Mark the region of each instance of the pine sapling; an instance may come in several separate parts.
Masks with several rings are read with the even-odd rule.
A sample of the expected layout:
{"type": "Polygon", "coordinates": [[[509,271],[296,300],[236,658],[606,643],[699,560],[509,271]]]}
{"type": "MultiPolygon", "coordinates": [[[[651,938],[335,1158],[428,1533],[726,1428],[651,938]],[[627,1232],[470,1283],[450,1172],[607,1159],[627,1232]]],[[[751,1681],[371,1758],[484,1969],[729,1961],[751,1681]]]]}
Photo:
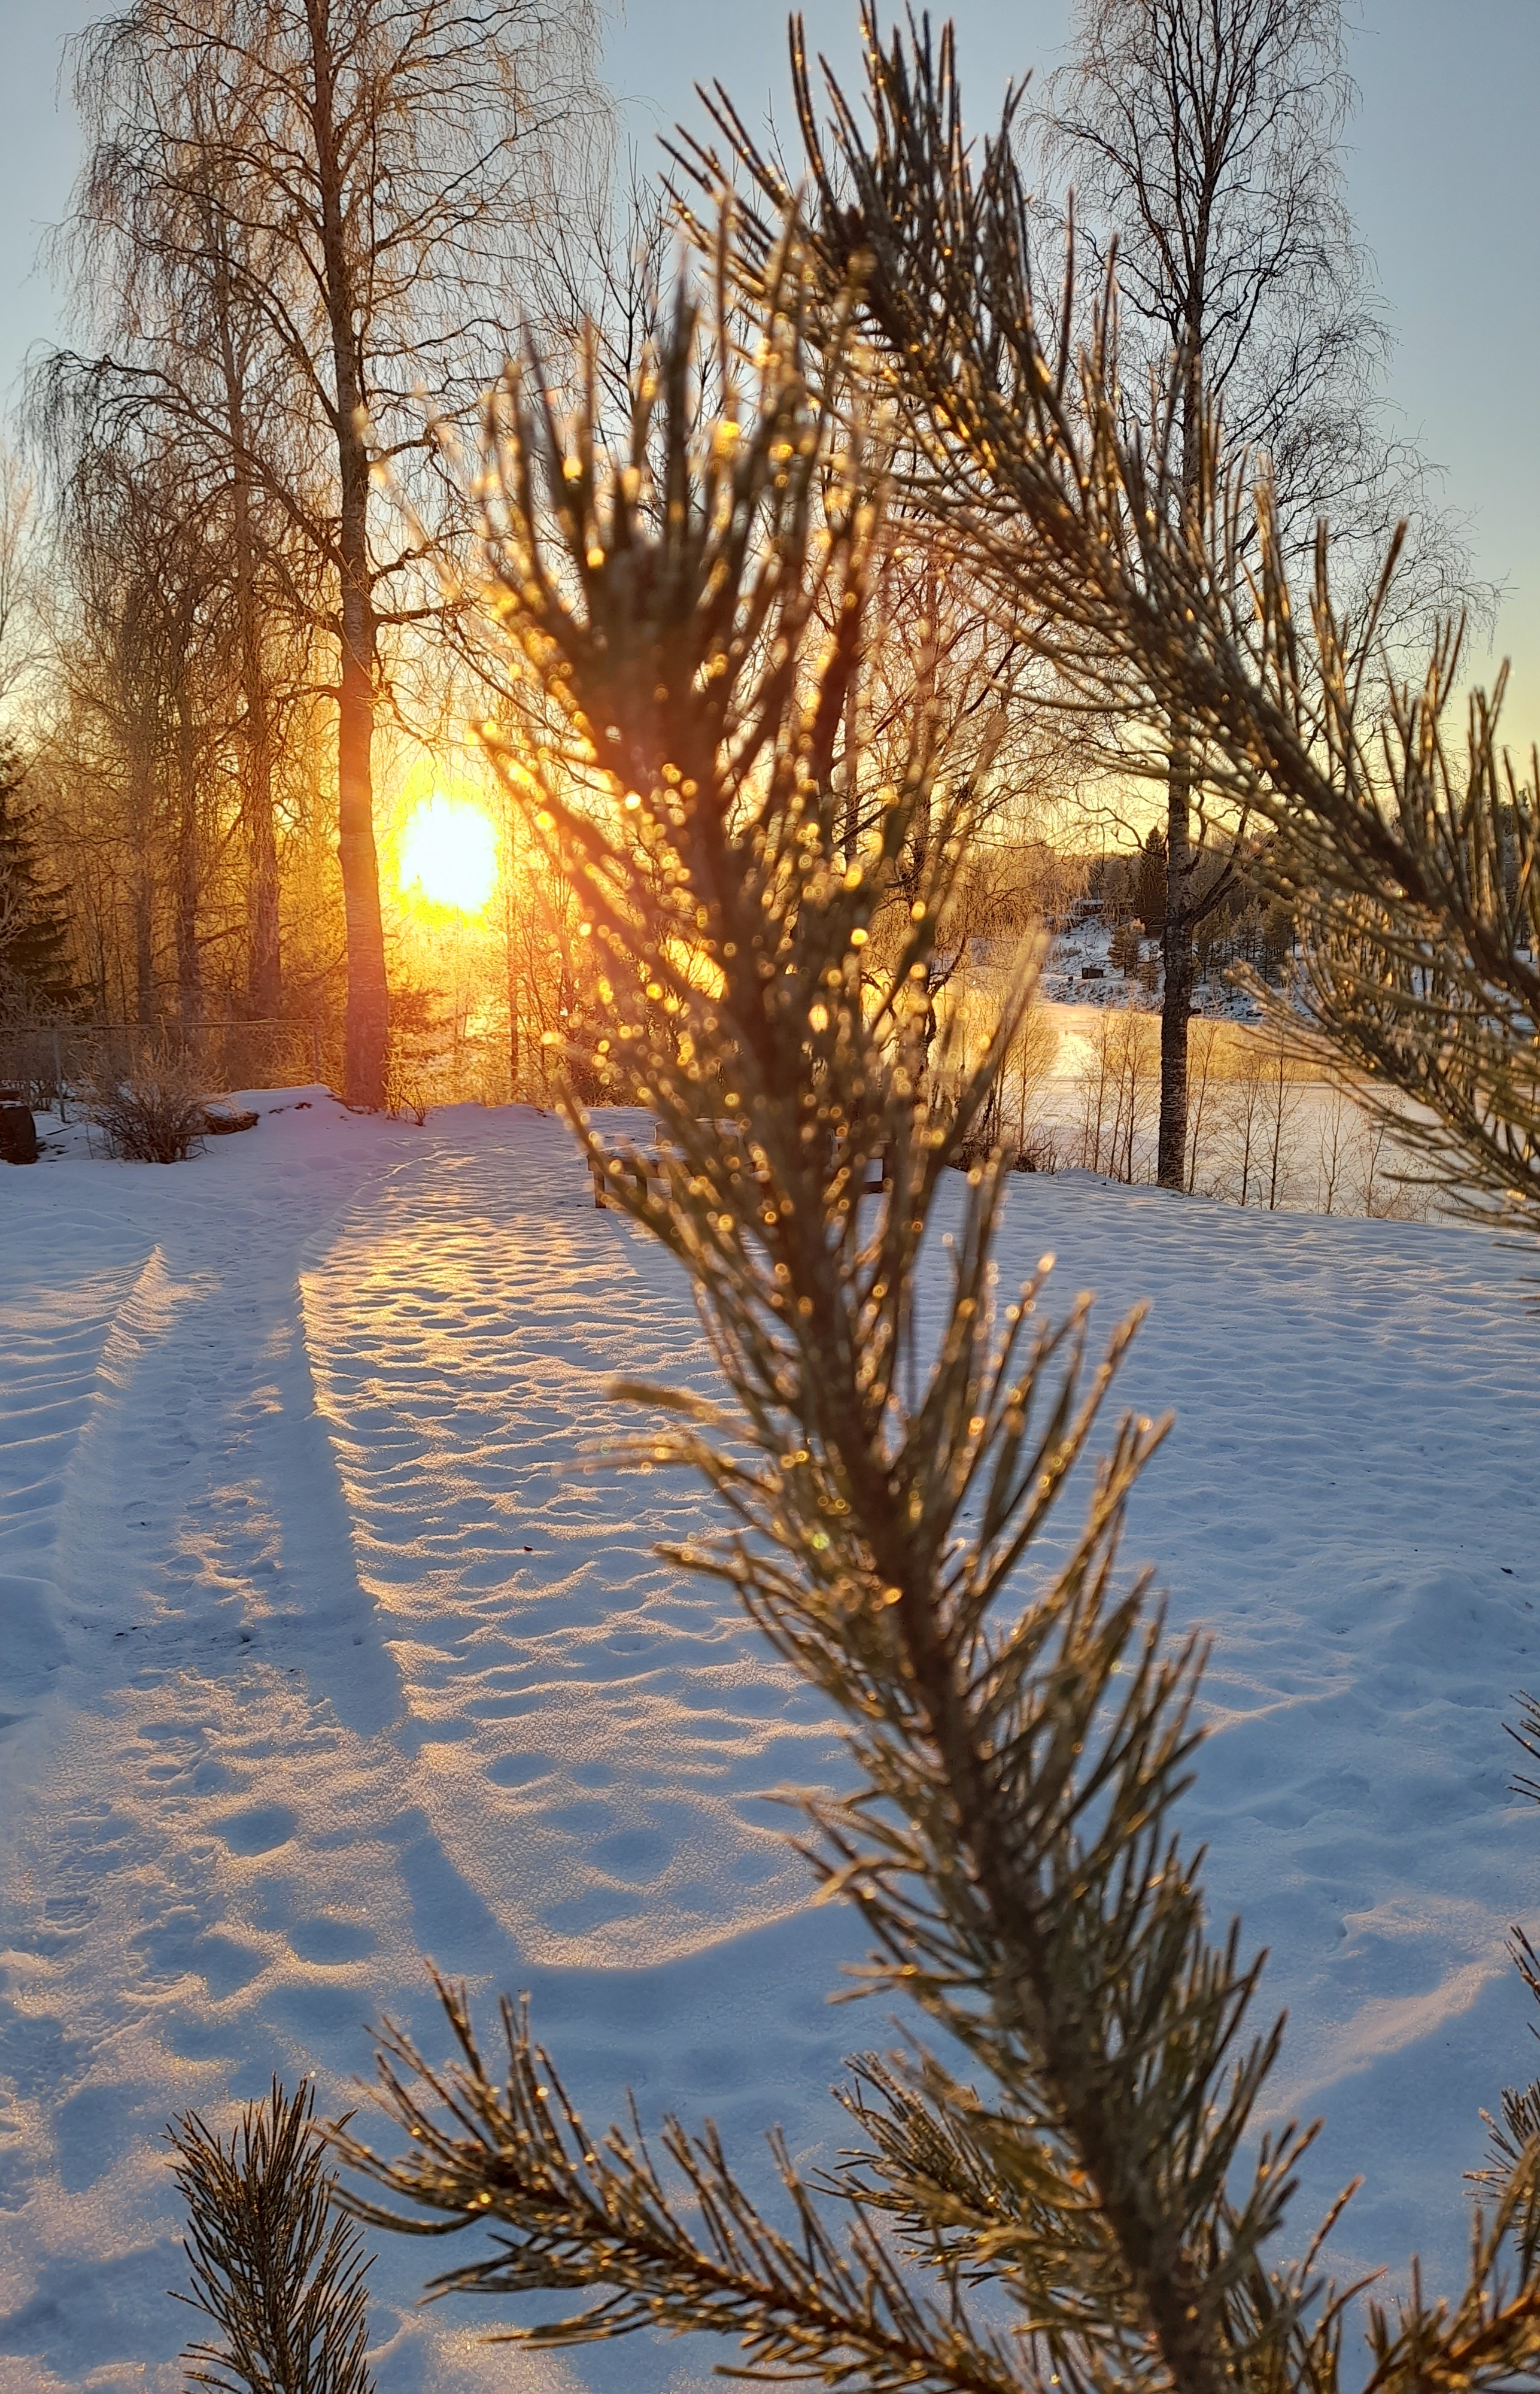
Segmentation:
{"type": "MultiPolygon", "coordinates": [[[[719,1500],[722,1531],[665,1553],[730,1587],[779,1655],[821,1691],[845,1727],[852,1791],[805,1796],[806,1852],[828,1896],[856,1905],[872,1941],[862,1984],[919,2016],[907,2053],[859,2063],[846,2098],[862,2142],[810,2185],[774,2145],[782,2192],[773,2215],[749,2194],[713,2127],[665,2123],[655,2157],[637,2124],[590,2130],[518,2007],[505,2004],[500,2054],[484,2055],[463,1992],[441,1983],[455,2052],[442,2068],[387,2025],[378,2092],[405,2145],[392,2156],[341,2131],[336,2148],[374,2190],[348,2197],[359,2216],[407,2233],[465,2235],[471,2248],[434,2292],[577,2297],[560,2317],[507,2333],[550,2346],[658,2329],[734,2336],[742,2373],[852,2388],[1048,2394],[1336,2394],[1346,2298],[1322,2283],[1316,2259],[1335,2218],[1278,2256],[1309,2129],[1255,2127],[1283,2022],[1251,2022],[1261,1962],[1207,1926],[1198,1869],[1175,1823],[1195,1748],[1201,1641],[1169,1637],[1146,1585],[1118,1568],[1123,1507],[1161,1427],[1128,1417],[1082,1480],[1084,1515],[1041,1562],[1132,1324],[1086,1384],[1084,1304],[1046,1321],[1043,1268],[1020,1289],[1000,1283],[995,1256],[1008,1185],[997,1153],[951,1175],[945,1162],[981,1121],[1032,993],[1023,980],[983,1053],[931,1070],[928,954],[967,842],[971,787],[926,721],[852,837],[840,748],[885,493],[848,397],[859,362],[795,221],[765,265],[754,349],[738,355],[719,308],[710,407],[694,375],[708,333],[685,299],[663,352],[645,361],[619,453],[607,456],[593,399],[563,426],[530,374],[504,389],[489,459],[495,608],[523,672],[531,737],[502,751],[505,771],[580,897],[603,1014],[573,1033],[579,1060],[656,1116],[657,1169],[612,1176],[613,1201],[684,1266],[730,1402],[635,1389],[665,1426],[633,1441],[638,1462],[692,1468],[719,1500]]],[[[1528,2230],[1540,2147],[1527,2140],[1499,2177],[1460,2300],[1369,2311],[1372,2394],[1508,2387],[1540,2367],[1540,2276],[1528,2230]]],[[[572,1094],[566,1112],[596,1171],[611,1163],[572,1094]]]]}
{"type": "Polygon", "coordinates": [[[194,2112],[177,2118],[166,2132],[177,2156],[175,2174],[189,2213],[187,2238],[194,2292],[176,2295],[214,2322],[219,2339],[194,2343],[185,2350],[191,2382],[228,2394],[373,2394],[368,2366],[365,2275],[370,2264],[357,2226],[331,2211],[336,2177],[313,2122],[314,2087],[309,2079],[290,2097],[275,2076],[267,2100],[247,2104],[227,2144],[194,2112]]]}

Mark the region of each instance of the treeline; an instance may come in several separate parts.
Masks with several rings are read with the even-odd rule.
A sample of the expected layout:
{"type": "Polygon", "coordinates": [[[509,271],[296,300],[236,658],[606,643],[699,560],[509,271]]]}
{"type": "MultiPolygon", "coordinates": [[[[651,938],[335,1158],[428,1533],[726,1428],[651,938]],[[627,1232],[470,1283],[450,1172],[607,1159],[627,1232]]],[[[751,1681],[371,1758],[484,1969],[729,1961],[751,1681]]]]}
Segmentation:
{"type": "MultiPolygon", "coordinates": [[[[475,498],[445,458],[448,436],[467,427],[525,317],[559,305],[562,269],[579,276],[590,154],[606,106],[591,74],[597,30],[582,8],[550,12],[536,0],[429,0],[408,15],[377,0],[307,7],[298,0],[145,0],[86,31],[71,56],[86,150],[71,215],[52,243],[78,336],[33,370],[20,429],[33,500],[8,525],[17,674],[11,712],[25,731],[31,869],[69,888],[71,1004],[103,1019],[190,1027],[214,1017],[342,1020],[347,1094],[378,1104],[388,1064],[389,974],[379,885],[375,801],[402,758],[477,711],[474,645],[460,636],[475,498]],[[553,266],[551,217],[579,230],[553,266]]],[[[30,976],[23,986],[33,1006],[59,998],[30,976]]]]}
{"type": "MultiPolygon", "coordinates": [[[[32,884],[66,894],[68,986],[8,967],[7,1012],[167,1026],[185,1035],[213,1022],[321,1025],[327,1065],[351,1103],[385,1103],[393,1075],[470,1034],[500,1057],[487,1094],[549,1096],[549,1059],[606,1006],[575,891],[495,776],[484,782],[502,847],[499,889],[474,958],[480,996],[441,988],[382,890],[381,842],[401,786],[422,757],[468,756],[482,732],[527,766],[549,733],[548,708],[486,638],[484,517],[507,357],[584,361],[539,366],[559,428],[586,385],[599,438],[625,452],[638,364],[659,339],[677,240],[700,242],[692,209],[719,170],[710,140],[683,137],[668,183],[618,191],[593,19],[533,0],[138,0],[81,35],[70,56],[86,151],[71,214],[52,241],[75,338],[34,367],[17,435],[25,462],[0,522],[0,612],[32,884]]],[[[1183,362],[1182,401],[1162,433],[1176,461],[1172,505],[1190,510],[1261,453],[1272,459],[1284,554],[1296,559],[1329,511],[1339,574],[1366,575],[1398,514],[1409,518],[1391,642],[1464,585],[1461,554],[1428,501],[1419,461],[1378,428],[1385,323],[1344,204],[1341,138],[1350,99],[1339,9],[1243,3],[1213,26],[1187,1],[1086,0],[1069,62],[1012,133],[1036,162],[1027,272],[1051,288],[1064,267],[1073,187],[1083,253],[1119,260],[1125,388],[1183,362]],[[1150,171],[1191,135],[1210,160],[1202,188],[1150,171]]],[[[1097,863],[1106,909],[1158,943],[1163,1007],[1161,1177],[1179,1187],[1186,1138],[1186,1032],[1195,979],[1245,961],[1275,979],[1297,927],[1211,756],[1181,715],[1131,735],[1125,708],[1082,704],[1064,630],[1046,640],[1020,571],[965,523],[911,411],[876,429],[893,485],[847,697],[808,766],[836,789],[850,858],[883,818],[884,791],[927,782],[928,753],[948,757],[948,780],[883,869],[898,918],[925,880],[930,845],[964,804],[969,853],[927,983],[933,1009],[979,941],[1020,937],[1073,885],[1093,787],[1139,783],[1159,822],[1139,853],[1097,863]]],[[[741,150],[746,229],[778,205],[774,174],[727,112],[713,136],[741,150]]],[[[947,170],[882,145],[874,189],[947,170]]],[[[592,459],[570,454],[573,490],[597,491],[592,459]]],[[[876,79],[871,98],[891,133],[897,99],[876,79]]],[[[1081,297],[1074,336],[1095,336],[1094,309],[1081,297]]],[[[703,385],[703,428],[725,394],[703,385]]],[[[923,68],[941,92],[947,53],[923,68]]]]}
{"type": "MultiPolygon", "coordinates": [[[[1192,964],[1197,983],[1213,984],[1237,967],[1246,967],[1271,986],[1281,986],[1301,937],[1297,909],[1269,885],[1265,842],[1195,842],[1188,865],[1188,906],[1192,918],[1192,964]]],[[[1112,962],[1126,971],[1139,966],[1140,940],[1162,943],[1167,928],[1167,845],[1165,831],[1154,825],[1138,849],[1090,859],[1086,871],[1086,888],[1112,937],[1112,962]]]]}

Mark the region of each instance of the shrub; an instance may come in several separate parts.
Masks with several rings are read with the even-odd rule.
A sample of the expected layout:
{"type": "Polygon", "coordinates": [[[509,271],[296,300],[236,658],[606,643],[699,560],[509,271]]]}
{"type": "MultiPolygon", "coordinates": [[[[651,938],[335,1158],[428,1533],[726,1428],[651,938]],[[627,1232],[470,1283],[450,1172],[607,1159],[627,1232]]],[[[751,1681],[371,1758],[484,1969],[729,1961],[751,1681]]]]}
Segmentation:
{"type": "Polygon", "coordinates": [[[167,1164],[186,1160],[202,1144],[206,1129],[203,1091],[185,1065],[169,1056],[151,1058],[121,1081],[99,1080],[84,1093],[86,1117],[103,1132],[112,1154],[127,1161],[167,1164]]]}
{"type": "Polygon", "coordinates": [[[387,1069],[386,1111],[390,1120],[407,1122],[420,1127],[426,1124],[432,1103],[430,1088],[423,1069],[403,1062],[392,1053],[387,1069]]]}

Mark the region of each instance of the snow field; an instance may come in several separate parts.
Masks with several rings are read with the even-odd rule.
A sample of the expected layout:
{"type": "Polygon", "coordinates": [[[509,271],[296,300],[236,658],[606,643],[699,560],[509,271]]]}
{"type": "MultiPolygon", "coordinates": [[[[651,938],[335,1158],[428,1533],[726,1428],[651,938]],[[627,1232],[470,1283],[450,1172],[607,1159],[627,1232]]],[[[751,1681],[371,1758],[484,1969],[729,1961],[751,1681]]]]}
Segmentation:
{"type": "MultiPolygon", "coordinates": [[[[840,1913],[812,1910],[769,1793],[840,1769],[830,1723],[713,1590],[679,1581],[651,1548],[704,1518],[686,1483],[584,1470],[583,1450],[632,1423],[604,1394],[611,1375],[704,1379],[707,1364],[686,1292],[668,1259],[591,1198],[560,1127],[522,1111],[452,1110],[419,1130],[356,1119],[309,1091],[261,1094],[261,1127],[171,1171],[61,1156],[0,1182],[0,2394],[173,2387],[189,2317],[165,2296],[185,2275],[159,2130],[175,2109],[222,2109],[311,2067],[330,2105],[369,2064],[364,2022],[387,2010],[442,2052],[420,1954],[471,1980],[489,2028],[495,1993],[525,1989],[571,2089],[596,2117],[635,2085],[644,2117],[715,2114],[737,2157],[777,2118],[801,2155],[841,2138],[826,2091],[845,2049],[887,2039],[880,2016],[823,2002],[859,1936],[840,1913]]],[[[1209,1847],[1212,1903],[1272,1948],[1262,2004],[1292,2014],[1274,2107],[1329,2116],[1295,2216],[1301,2240],[1343,2179],[1367,2176],[1333,2251],[1341,2269],[1423,2256],[1447,2284],[1466,2247],[1461,2172],[1481,2160],[1480,2108],[1530,2067],[1524,1997],[1502,1953],[1509,1920],[1534,1922],[1540,1817],[1507,1796],[1510,1693],[1536,1682],[1533,1265],[1466,1230],[1242,1212],[1066,1176],[1014,1185],[1001,1264],[1007,1280],[1055,1249],[1054,1305],[1093,1285],[1102,1334],[1139,1297],[1153,1308],[1113,1401],[1178,1417],[1135,1501],[1127,1551],[1170,1588],[1172,1619],[1213,1633],[1209,1743],[1183,1821],[1209,1847]]],[[[693,2384],[705,2361],[694,2347],[599,2347],[535,2361],[478,2344],[491,2313],[412,2308],[425,2276],[459,2250],[388,2239],[372,2280],[385,2393],[498,2385],[546,2394],[693,2384]]]]}

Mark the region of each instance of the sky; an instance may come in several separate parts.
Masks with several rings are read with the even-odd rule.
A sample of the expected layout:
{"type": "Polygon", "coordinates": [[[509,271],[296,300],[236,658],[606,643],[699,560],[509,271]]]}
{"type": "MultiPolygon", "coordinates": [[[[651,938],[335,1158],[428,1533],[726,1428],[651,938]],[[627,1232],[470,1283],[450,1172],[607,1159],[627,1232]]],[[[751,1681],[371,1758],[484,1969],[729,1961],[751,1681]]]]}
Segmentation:
{"type": "MultiPolygon", "coordinates": [[[[1363,0],[1355,16],[1351,62],[1362,98],[1346,155],[1350,205],[1372,256],[1397,344],[1388,388],[1401,426],[1444,471],[1443,501],[1468,522],[1477,575],[1506,589],[1492,649],[1473,660],[1481,680],[1512,657],[1507,736],[1522,749],[1540,738],[1540,471],[1535,455],[1540,374],[1540,216],[1533,187],[1533,114],[1540,97],[1540,0],[1363,0]]],[[[0,389],[14,388],[28,350],[60,335],[59,302],[38,258],[43,233],[64,213],[80,148],[59,57],[66,36],[101,11],[86,0],[0,0],[0,51],[7,67],[0,97],[0,389]]],[[[790,125],[783,11],[706,0],[629,0],[609,18],[604,68],[643,162],[674,122],[703,123],[694,83],[719,77],[750,124],[790,125]]],[[[1007,79],[1054,66],[1071,30],[1072,0],[960,0],[954,13],[965,101],[981,128],[995,116],[1007,79]]],[[[809,45],[826,51],[850,83],[857,81],[856,0],[808,0],[809,45]]]]}

